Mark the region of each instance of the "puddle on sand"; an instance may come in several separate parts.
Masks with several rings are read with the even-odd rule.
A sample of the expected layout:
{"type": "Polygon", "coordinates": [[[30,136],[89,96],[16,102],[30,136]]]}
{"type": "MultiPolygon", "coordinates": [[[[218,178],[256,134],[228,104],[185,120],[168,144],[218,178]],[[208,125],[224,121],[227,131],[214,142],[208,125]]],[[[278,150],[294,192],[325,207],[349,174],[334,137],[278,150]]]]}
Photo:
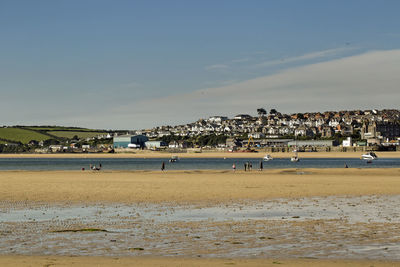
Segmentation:
{"type": "Polygon", "coordinates": [[[400,196],[364,196],[360,197],[340,197],[306,198],[292,200],[278,199],[262,202],[249,201],[244,203],[203,207],[193,206],[175,206],[166,204],[63,206],[36,206],[28,207],[10,203],[0,203],[0,254],[83,255],[110,255],[118,256],[141,255],[168,256],[178,255],[191,257],[201,255],[209,257],[277,257],[281,255],[285,257],[358,258],[391,259],[400,259],[400,196]],[[109,231],[55,232],[62,230],[80,230],[78,229],[103,229],[109,231]]]}

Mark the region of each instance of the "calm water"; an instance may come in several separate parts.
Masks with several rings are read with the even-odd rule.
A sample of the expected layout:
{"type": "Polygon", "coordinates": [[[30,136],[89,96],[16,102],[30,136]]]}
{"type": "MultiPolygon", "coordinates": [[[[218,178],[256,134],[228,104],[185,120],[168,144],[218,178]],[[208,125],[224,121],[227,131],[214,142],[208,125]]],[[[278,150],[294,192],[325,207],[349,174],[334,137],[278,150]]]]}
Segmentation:
{"type": "MultiPolygon", "coordinates": [[[[135,159],[130,158],[124,159],[119,158],[115,159],[93,158],[89,159],[53,158],[27,159],[3,158],[0,161],[0,170],[79,170],[82,168],[88,169],[90,164],[98,165],[102,164],[102,170],[159,170],[163,161],[166,165],[166,170],[191,170],[212,169],[219,170],[232,168],[234,162],[238,170],[243,169],[245,162],[250,161],[254,170],[259,168],[260,159],[248,159],[244,158],[228,159],[216,158],[198,159],[181,159],[174,163],[169,163],[169,158],[135,159]]],[[[295,164],[288,159],[274,159],[271,161],[263,162],[264,169],[297,168],[343,168],[345,163],[351,168],[400,168],[400,158],[388,159],[378,159],[369,164],[363,160],[351,158],[338,158],[334,159],[322,158],[316,159],[302,159],[295,164]]]]}

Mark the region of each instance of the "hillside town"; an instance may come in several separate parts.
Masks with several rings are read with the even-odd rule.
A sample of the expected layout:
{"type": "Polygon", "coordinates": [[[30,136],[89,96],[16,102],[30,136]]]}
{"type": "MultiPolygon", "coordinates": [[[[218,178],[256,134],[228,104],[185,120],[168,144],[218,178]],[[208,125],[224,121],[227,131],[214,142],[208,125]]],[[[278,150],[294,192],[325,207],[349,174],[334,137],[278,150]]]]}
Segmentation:
{"type": "Polygon", "coordinates": [[[364,151],[368,150],[383,151],[393,151],[400,150],[400,111],[395,109],[375,110],[329,111],[323,112],[284,114],[274,109],[267,111],[263,108],[257,108],[254,116],[247,114],[239,114],[231,118],[224,116],[214,116],[183,125],[171,126],[159,126],[151,129],[133,130],[93,130],[76,128],[33,126],[3,127],[3,132],[9,131],[8,137],[0,136],[0,152],[7,153],[33,152],[38,153],[90,153],[105,152],[109,153],[132,152],[136,150],[154,150],[174,152],[198,152],[204,150],[214,150],[236,152],[252,152],[256,151],[285,152],[291,151],[295,145],[299,151],[364,151]],[[25,133],[25,142],[10,139],[25,133]]]}
{"type": "Polygon", "coordinates": [[[232,118],[224,116],[214,116],[184,125],[170,126],[161,126],[146,130],[133,131],[124,138],[135,137],[133,141],[120,142],[122,137],[114,137],[114,148],[129,148],[144,148],[152,149],[173,148],[184,148],[204,147],[208,148],[217,147],[222,149],[235,150],[241,147],[247,148],[252,147],[279,149],[283,151],[287,148],[295,144],[304,150],[317,151],[322,149],[326,151],[335,147],[345,150],[351,148],[355,150],[368,148],[378,150],[395,150],[399,148],[400,130],[400,111],[392,109],[380,110],[329,111],[323,112],[305,113],[283,114],[273,108],[268,112],[263,108],[258,108],[256,117],[246,114],[239,114],[232,118]],[[223,137],[216,143],[209,142],[205,144],[197,141],[204,136],[223,137]]]}

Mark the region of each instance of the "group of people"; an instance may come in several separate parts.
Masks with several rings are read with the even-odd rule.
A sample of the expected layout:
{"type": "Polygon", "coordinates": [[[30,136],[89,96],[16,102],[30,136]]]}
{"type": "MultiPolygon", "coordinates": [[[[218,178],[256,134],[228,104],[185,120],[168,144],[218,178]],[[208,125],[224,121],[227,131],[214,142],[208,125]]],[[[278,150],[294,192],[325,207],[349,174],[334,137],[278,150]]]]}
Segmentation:
{"type": "Polygon", "coordinates": [[[101,170],[102,166],[101,162],[100,164],[99,162],[99,167],[98,167],[95,165],[90,164],[90,169],[93,170],[97,171],[101,170]]]}
{"type": "MultiPolygon", "coordinates": [[[[244,171],[251,171],[252,169],[252,163],[248,161],[244,163],[244,171]]],[[[259,166],[259,171],[262,171],[263,169],[263,161],[260,161],[259,166]]],[[[161,171],[164,171],[165,169],[165,162],[163,161],[161,165],[161,171]]],[[[236,165],[234,162],[232,166],[233,171],[236,171],[236,165]]],[[[101,168],[101,163],[100,166],[101,168]]]]}
{"type": "Polygon", "coordinates": [[[252,163],[250,162],[245,162],[244,165],[244,171],[251,171],[252,169],[252,163]]]}
{"type": "MultiPolygon", "coordinates": [[[[245,162],[244,165],[244,171],[251,171],[252,169],[252,163],[250,162],[245,162]]],[[[262,171],[263,169],[263,163],[264,162],[260,161],[259,166],[259,171],[262,171]]],[[[236,165],[235,162],[232,166],[233,171],[236,171],[236,165]]]]}

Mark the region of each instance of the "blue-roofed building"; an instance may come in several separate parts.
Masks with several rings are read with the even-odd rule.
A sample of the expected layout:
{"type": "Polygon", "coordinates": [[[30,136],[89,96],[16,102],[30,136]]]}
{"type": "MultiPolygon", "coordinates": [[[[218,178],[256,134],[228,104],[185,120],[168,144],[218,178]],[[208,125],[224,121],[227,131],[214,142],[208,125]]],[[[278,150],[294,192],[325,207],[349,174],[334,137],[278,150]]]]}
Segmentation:
{"type": "Polygon", "coordinates": [[[141,135],[124,135],[122,136],[114,136],[113,139],[113,147],[116,148],[141,148],[145,147],[145,143],[149,140],[147,136],[141,135]]]}

